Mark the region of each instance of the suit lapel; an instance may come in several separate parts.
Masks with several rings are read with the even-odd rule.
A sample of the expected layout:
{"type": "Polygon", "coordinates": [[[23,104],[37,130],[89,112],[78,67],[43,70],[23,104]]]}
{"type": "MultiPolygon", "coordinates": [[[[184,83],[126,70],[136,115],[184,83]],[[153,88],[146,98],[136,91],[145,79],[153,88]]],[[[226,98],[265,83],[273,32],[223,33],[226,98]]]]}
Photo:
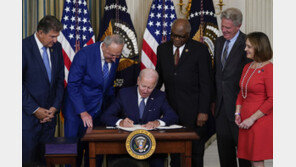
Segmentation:
{"type": "Polygon", "coordinates": [[[151,113],[152,111],[152,107],[154,103],[155,99],[154,90],[149,97],[145,106],[144,112],[142,118],[142,120],[146,120],[148,119],[148,115],[151,115],[150,111],[151,113]]]}
{"type": "Polygon", "coordinates": [[[138,100],[140,97],[138,97],[138,95],[137,91],[138,87],[136,85],[134,91],[131,95],[130,98],[131,98],[130,103],[131,101],[131,106],[130,108],[132,112],[133,109],[137,109],[136,110],[135,114],[134,112],[135,116],[135,117],[137,121],[135,122],[139,122],[140,116],[139,112],[140,113],[139,109],[138,100]]]}
{"type": "Polygon", "coordinates": [[[49,84],[49,81],[46,69],[44,63],[42,59],[42,57],[39,50],[37,43],[35,40],[34,36],[33,34],[31,40],[33,52],[34,57],[37,61],[40,66],[41,72],[42,70],[43,75],[48,82],[49,84]]]}
{"type": "Polygon", "coordinates": [[[168,50],[168,54],[167,52],[168,59],[167,60],[170,66],[174,67],[174,55],[173,48],[173,44],[170,40],[170,43],[168,47],[169,47],[168,50]]]}
{"type": "MultiPolygon", "coordinates": [[[[102,63],[101,59],[100,48],[100,44],[96,43],[92,45],[98,45],[95,47],[99,47],[99,49],[94,49],[94,53],[92,54],[94,54],[91,60],[91,68],[92,70],[90,74],[89,72],[89,74],[96,84],[101,84],[103,81],[102,63]]],[[[90,54],[89,56],[91,56],[90,54]]]]}
{"type": "Polygon", "coordinates": [[[190,56],[190,51],[189,47],[190,49],[189,43],[188,41],[185,45],[185,46],[183,50],[177,66],[177,67],[182,65],[185,60],[190,56]]]}
{"type": "MultiPolygon", "coordinates": [[[[226,66],[233,61],[231,60],[234,59],[237,55],[235,53],[236,51],[239,47],[243,41],[241,35],[242,37],[242,33],[240,32],[238,37],[233,46],[230,52],[229,53],[228,57],[226,61],[224,69],[228,67],[226,66]]],[[[223,49],[224,44],[223,42],[222,49],[223,49]]]]}
{"type": "Polygon", "coordinates": [[[57,61],[56,58],[55,53],[56,53],[53,48],[49,48],[50,52],[51,67],[51,83],[54,83],[54,79],[53,75],[55,74],[57,61]]]}

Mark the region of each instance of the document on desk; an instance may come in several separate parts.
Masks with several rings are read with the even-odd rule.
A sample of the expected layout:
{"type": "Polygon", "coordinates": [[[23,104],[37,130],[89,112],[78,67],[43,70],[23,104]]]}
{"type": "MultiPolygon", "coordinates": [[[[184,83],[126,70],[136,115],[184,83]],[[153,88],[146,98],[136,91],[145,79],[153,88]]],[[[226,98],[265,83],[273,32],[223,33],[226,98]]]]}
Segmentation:
{"type": "MultiPolygon", "coordinates": [[[[120,129],[128,131],[132,131],[140,129],[149,130],[155,130],[153,129],[148,129],[144,127],[143,127],[140,125],[135,125],[132,127],[127,127],[117,126],[118,129],[120,129]]],[[[155,129],[174,129],[183,128],[183,126],[179,125],[172,125],[168,126],[160,126],[155,129]]]]}

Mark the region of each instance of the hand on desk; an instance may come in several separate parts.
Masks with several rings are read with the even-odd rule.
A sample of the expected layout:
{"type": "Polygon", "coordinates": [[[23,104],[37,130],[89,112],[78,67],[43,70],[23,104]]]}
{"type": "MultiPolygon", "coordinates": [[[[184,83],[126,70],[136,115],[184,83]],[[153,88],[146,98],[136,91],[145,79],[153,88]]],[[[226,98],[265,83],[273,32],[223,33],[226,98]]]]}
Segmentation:
{"type": "Polygon", "coordinates": [[[87,111],[80,113],[80,115],[84,125],[84,127],[93,127],[92,115],[91,117],[90,113],[89,115],[87,111]]]}
{"type": "Polygon", "coordinates": [[[141,125],[144,127],[148,129],[153,129],[158,127],[159,125],[160,127],[160,122],[157,120],[153,121],[151,121],[144,125],[141,125]]]}
{"type": "Polygon", "coordinates": [[[126,119],[121,120],[119,124],[121,127],[132,127],[135,125],[133,124],[134,122],[128,118],[124,118],[126,119]]]}

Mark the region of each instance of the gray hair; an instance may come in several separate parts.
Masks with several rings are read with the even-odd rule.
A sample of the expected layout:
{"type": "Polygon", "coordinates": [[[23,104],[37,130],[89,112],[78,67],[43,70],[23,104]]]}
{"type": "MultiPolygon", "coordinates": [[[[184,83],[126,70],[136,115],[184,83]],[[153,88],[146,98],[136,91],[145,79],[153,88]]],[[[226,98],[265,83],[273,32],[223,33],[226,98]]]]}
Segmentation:
{"type": "Polygon", "coordinates": [[[141,70],[138,78],[139,78],[140,81],[142,77],[149,78],[156,78],[156,80],[155,84],[157,84],[159,76],[157,71],[151,68],[148,68],[141,70]]]}
{"type": "Polygon", "coordinates": [[[117,34],[115,34],[105,37],[105,38],[103,42],[105,43],[106,47],[110,46],[112,42],[113,43],[114,43],[118,45],[124,45],[124,40],[121,36],[117,34]]]}
{"type": "Polygon", "coordinates": [[[242,13],[239,9],[235,8],[229,8],[225,10],[221,13],[221,17],[220,15],[221,21],[223,18],[226,19],[231,20],[235,26],[240,26],[242,23],[243,17],[242,13]]]}

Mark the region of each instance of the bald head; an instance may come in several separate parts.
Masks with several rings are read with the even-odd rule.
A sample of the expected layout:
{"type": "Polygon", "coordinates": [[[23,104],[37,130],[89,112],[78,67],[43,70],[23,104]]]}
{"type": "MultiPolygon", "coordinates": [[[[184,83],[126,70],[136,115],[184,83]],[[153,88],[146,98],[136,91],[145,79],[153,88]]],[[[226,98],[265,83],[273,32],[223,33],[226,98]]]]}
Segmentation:
{"type": "Polygon", "coordinates": [[[139,75],[139,79],[141,80],[142,78],[153,79],[156,81],[158,81],[158,74],[156,70],[149,68],[148,68],[141,70],[141,71],[139,75]]]}
{"type": "Polygon", "coordinates": [[[151,96],[150,95],[154,89],[157,83],[158,79],[158,73],[153,69],[152,69],[146,68],[148,69],[143,69],[140,73],[138,79],[138,83],[137,81],[139,93],[141,96],[141,97],[145,98],[149,96],[151,96]]]}
{"type": "Polygon", "coordinates": [[[185,44],[188,40],[190,35],[191,27],[191,26],[188,20],[184,19],[176,19],[173,24],[172,27],[171,34],[171,38],[173,42],[173,45],[177,47],[180,47],[185,44]]]}
{"type": "Polygon", "coordinates": [[[173,29],[179,31],[185,31],[186,33],[190,33],[191,29],[191,27],[190,22],[186,19],[177,19],[173,22],[172,29],[173,32],[173,29]]]}

